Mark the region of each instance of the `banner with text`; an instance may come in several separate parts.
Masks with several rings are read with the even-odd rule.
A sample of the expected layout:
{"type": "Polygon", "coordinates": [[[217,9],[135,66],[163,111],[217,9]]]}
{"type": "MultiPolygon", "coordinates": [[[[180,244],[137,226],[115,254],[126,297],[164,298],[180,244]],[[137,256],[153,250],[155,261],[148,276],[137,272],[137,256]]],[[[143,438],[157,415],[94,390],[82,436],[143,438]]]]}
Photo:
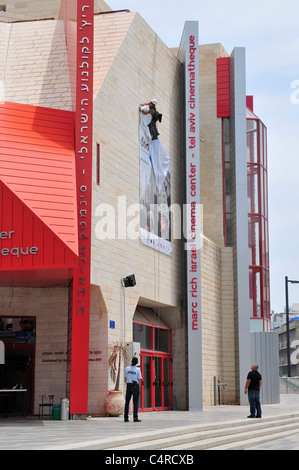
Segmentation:
{"type": "Polygon", "coordinates": [[[185,137],[186,159],[186,203],[187,211],[186,218],[185,249],[187,261],[187,293],[188,325],[189,403],[190,410],[202,410],[203,403],[202,390],[202,339],[201,316],[201,233],[200,178],[200,135],[199,128],[200,124],[199,107],[199,41],[198,22],[194,21],[185,22],[185,28],[183,34],[179,51],[179,58],[184,65],[185,93],[185,137]]]}

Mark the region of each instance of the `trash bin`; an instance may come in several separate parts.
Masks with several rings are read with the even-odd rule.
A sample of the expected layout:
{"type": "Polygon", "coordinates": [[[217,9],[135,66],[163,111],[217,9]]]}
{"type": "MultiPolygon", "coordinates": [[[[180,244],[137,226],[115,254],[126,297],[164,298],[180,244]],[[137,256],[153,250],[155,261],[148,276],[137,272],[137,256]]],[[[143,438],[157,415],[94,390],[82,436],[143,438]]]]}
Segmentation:
{"type": "Polygon", "coordinates": [[[53,420],[60,420],[61,412],[61,405],[57,404],[53,404],[52,407],[52,416],[53,420]]]}
{"type": "Polygon", "coordinates": [[[69,414],[70,404],[69,399],[65,398],[64,398],[62,399],[61,400],[61,412],[60,419],[64,421],[65,420],[69,420],[69,414]]]}

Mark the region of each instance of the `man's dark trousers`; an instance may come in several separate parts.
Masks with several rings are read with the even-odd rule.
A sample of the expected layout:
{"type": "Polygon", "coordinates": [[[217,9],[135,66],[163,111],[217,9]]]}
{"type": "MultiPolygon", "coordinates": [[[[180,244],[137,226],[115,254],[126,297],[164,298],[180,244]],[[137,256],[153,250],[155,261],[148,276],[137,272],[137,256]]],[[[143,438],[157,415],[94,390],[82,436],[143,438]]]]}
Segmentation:
{"type": "Polygon", "coordinates": [[[250,415],[253,416],[257,416],[261,417],[262,411],[261,413],[260,395],[260,391],[250,390],[248,390],[248,396],[250,407],[250,415]]]}
{"type": "Polygon", "coordinates": [[[128,419],[129,409],[129,405],[132,395],[133,397],[133,407],[134,413],[133,411],[134,420],[137,420],[138,418],[139,395],[139,385],[137,384],[133,384],[127,383],[126,399],[124,415],[124,419],[128,419]]]}

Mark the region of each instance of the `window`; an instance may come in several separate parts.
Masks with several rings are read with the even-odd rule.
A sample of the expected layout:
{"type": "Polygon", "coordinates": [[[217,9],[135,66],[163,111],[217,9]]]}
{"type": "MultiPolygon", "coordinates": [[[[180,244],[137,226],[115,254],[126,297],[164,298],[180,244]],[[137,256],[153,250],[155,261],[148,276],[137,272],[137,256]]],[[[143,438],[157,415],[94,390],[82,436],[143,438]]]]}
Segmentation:
{"type": "Polygon", "coordinates": [[[157,351],[169,353],[171,352],[170,347],[170,331],[168,330],[163,329],[159,328],[155,328],[155,340],[154,347],[155,351],[157,351]]]}
{"type": "Polygon", "coordinates": [[[142,349],[147,350],[151,350],[152,348],[152,328],[146,325],[138,323],[134,323],[133,326],[133,332],[134,342],[140,343],[141,350],[142,349]]]}
{"type": "Polygon", "coordinates": [[[224,240],[225,246],[232,246],[232,224],[231,201],[232,188],[231,185],[232,177],[231,172],[230,149],[229,122],[229,118],[222,119],[222,141],[223,149],[222,147],[223,161],[223,207],[224,219],[223,223],[224,227],[224,240]]]}
{"type": "Polygon", "coordinates": [[[155,311],[149,308],[138,306],[134,315],[133,328],[133,336],[134,342],[140,342],[141,350],[154,351],[171,354],[171,329],[161,318],[155,311]]]}
{"type": "Polygon", "coordinates": [[[5,344],[35,344],[35,336],[36,322],[35,318],[31,317],[16,317],[12,318],[4,317],[0,317],[0,340],[5,344]]]}

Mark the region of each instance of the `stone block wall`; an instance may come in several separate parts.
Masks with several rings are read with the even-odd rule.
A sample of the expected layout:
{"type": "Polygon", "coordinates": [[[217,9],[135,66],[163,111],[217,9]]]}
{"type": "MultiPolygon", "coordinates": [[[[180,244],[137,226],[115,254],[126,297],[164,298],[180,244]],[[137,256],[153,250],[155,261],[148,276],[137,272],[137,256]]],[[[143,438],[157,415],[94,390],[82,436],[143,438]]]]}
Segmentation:
{"type": "Polygon", "coordinates": [[[232,252],[232,248],[221,248],[206,238],[204,238],[202,252],[202,332],[203,354],[203,388],[204,406],[210,406],[214,405],[214,377],[221,382],[227,384],[223,397],[224,403],[235,403],[236,398],[235,391],[235,359],[234,336],[234,296],[233,273],[232,252]]]}

